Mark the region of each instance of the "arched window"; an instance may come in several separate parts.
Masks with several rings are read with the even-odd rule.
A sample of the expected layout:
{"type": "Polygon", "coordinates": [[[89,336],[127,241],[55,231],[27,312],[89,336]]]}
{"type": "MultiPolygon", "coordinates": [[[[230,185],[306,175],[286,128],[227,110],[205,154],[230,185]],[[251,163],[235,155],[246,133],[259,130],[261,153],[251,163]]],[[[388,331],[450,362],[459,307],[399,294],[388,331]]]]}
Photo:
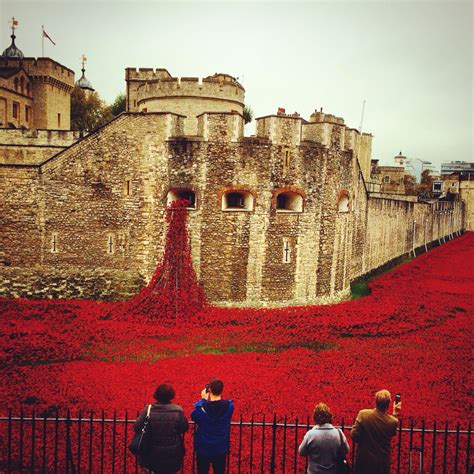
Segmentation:
{"type": "Polygon", "coordinates": [[[338,212],[345,213],[350,211],[349,202],[349,196],[345,193],[343,194],[341,194],[341,195],[338,202],[338,212]]]}
{"type": "Polygon", "coordinates": [[[276,200],[276,208],[277,212],[303,212],[303,197],[299,194],[295,192],[291,192],[281,192],[277,195],[276,200]]]}
{"type": "Polygon", "coordinates": [[[196,209],[196,196],[194,191],[190,189],[180,188],[170,189],[167,194],[167,205],[174,201],[180,200],[184,200],[188,201],[186,208],[189,209],[196,209]]]}
{"type": "Polygon", "coordinates": [[[19,82],[18,78],[15,78],[14,81],[14,87],[15,91],[18,91],[19,86],[19,82]]]}
{"type": "Polygon", "coordinates": [[[229,190],[222,195],[222,211],[252,211],[254,206],[254,197],[252,193],[248,191],[244,190],[229,190]]]}
{"type": "Polygon", "coordinates": [[[25,78],[21,77],[20,82],[20,91],[23,95],[24,93],[24,79],[25,78]]]}
{"type": "Polygon", "coordinates": [[[31,88],[30,83],[27,83],[26,89],[27,95],[31,95],[31,88]]]}

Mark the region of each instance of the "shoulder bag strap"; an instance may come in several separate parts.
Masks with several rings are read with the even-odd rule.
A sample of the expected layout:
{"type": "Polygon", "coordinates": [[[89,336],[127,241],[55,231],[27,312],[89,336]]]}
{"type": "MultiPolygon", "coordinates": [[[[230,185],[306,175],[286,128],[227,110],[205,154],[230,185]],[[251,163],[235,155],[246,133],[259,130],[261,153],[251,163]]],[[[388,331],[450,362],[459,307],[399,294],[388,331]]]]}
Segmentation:
{"type": "Polygon", "coordinates": [[[153,405],[149,404],[147,408],[146,418],[149,419],[150,415],[151,407],[153,405]]]}

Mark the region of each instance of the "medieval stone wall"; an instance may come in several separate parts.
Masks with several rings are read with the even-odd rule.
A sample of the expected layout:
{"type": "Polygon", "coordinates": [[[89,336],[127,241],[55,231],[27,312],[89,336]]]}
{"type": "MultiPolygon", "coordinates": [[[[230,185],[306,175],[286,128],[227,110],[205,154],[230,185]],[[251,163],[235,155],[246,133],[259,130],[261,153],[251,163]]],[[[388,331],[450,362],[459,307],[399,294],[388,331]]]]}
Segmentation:
{"type": "Polygon", "coordinates": [[[44,130],[0,129],[0,164],[40,164],[71,145],[79,139],[79,132],[60,130],[44,130]]]}
{"type": "Polygon", "coordinates": [[[243,117],[238,113],[205,113],[197,117],[197,137],[184,136],[184,117],[169,113],[128,113],[121,116],[39,166],[0,166],[1,243],[0,280],[0,294],[14,296],[70,297],[113,299],[125,298],[138,291],[151,276],[162,255],[165,231],[164,215],[170,192],[194,191],[196,206],[187,213],[192,257],[199,281],[211,302],[222,305],[243,306],[275,306],[332,302],[348,297],[351,280],[434,240],[451,236],[462,227],[462,209],[458,203],[438,203],[434,205],[369,197],[355,150],[349,149],[345,125],[334,123],[323,144],[309,134],[301,141],[301,118],[273,116],[258,120],[257,137],[243,138],[243,117]]]}

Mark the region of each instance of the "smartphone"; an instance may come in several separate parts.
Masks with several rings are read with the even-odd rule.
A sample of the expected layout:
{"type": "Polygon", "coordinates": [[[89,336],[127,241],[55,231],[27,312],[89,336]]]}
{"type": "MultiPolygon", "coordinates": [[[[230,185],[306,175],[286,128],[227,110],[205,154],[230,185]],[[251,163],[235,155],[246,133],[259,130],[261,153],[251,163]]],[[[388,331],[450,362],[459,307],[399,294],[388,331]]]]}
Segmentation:
{"type": "Polygon", "coordinates": [[[401,395],[400,393],[396,393],[395,398],[395,403],[397,403],[398,404],[401,400],[401,395]]]}
{"type": "Polygon", "coordinates": [[[205,388],[206,393],[209,393],[210,391],[210,386],[211,385],[207,384],[206,383],[205,388]]]}

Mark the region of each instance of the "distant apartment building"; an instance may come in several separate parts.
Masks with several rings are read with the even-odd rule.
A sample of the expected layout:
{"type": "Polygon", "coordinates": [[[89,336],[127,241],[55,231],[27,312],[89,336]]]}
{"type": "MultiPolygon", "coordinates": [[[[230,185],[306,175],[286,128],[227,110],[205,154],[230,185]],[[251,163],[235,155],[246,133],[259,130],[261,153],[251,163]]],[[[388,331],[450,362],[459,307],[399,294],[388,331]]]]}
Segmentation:
{"type": "Polygon", "coordinates": [[[445,162],[441,164],[441,176],[445,176],[454,173],[459,173],[461,172],[474,174],[474,162],[458,161],[452,161],[450,162],[445,162]]]}

